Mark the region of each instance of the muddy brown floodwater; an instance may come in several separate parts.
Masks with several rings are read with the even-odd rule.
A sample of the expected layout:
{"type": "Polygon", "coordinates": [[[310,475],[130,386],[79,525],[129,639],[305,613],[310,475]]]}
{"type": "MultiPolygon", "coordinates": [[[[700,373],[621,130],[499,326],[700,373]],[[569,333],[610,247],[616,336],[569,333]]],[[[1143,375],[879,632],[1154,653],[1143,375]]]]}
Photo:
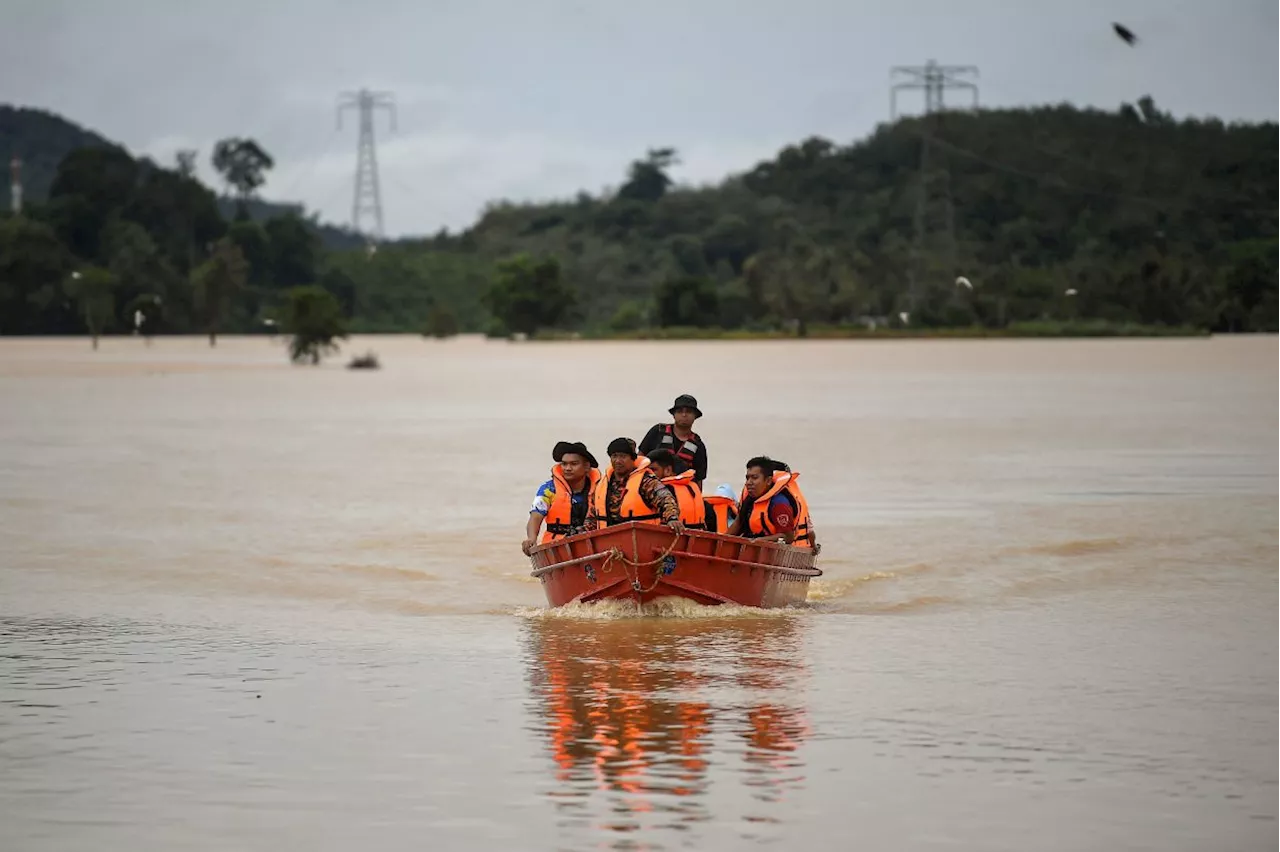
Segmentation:
{"type": "Polygon", "coordinates": [[[136,340],[0,340],[0,836],[4,850],[696,849],[869,850],[1250,850],[1275,848],[1277,833],[1277,342],[1275,336],[1200,340],[517,344],[382,336],[353,340],[345,352],[377,350],[382,371],[289,367],[281,343],[263,338],[136,340]],[[640,618],[621,608],[548,612],[519,545],[529,504],[557,439],[583,440],[598,453],[616,435],[640,437],[682,391],[699,397],[713,483],[740,483],[745,458],[768,452],[801,471],[824,549],[808,606],[784,613],[671,605],[640,618]]]}

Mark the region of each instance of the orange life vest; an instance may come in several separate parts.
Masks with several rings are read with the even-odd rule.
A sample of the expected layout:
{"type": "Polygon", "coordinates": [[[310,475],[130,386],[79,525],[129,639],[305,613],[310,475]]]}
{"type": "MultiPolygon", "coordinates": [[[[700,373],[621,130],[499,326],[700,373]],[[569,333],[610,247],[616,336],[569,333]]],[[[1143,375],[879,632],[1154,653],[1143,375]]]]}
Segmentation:
{"type": "MultiPolygon", "coordinates": [[[[799,490],[797,481],[799,474],[795,472],[778,471],[774,473],[772,486],[761,496],[750,503],[748,522],[748,533],[750,537],[762,537],[779,534],[768,517],[768,506],[775,495],[784,492],[790,496],[796,507],[796,523],[794,529],[795,537],[791,544],[801,547],[812,547],[809,534],[810,520],[807,501],[799,490]]],[[[751,498],[744,492],[742,504],[745,508],[751,498]]]]}
{"type": "Polygon", "coordinates": [[[704,503],[710,514],[714,516],[715,525],[714,530],[721,534],[727,533],[731,523],[729,517],[731,512],[736,512],[737,502],[731,498],[716,494],[704,498],[704,503]]]}
{"type": "Polygon", "coordinates": [[[602,474],[593,491],[593,503],[598,527],[603,528],[613,524],[629,521],[638,521],[658,524],[662,521],[660,514],[647,506],[641,497],[639,490],[639,484],[650,463],[648,457],[640,456],[637,461],[635,470],[629,475],[624,486],[624,493],[618,516],[610,518],[607,514],[607,498],[608,486],[613,474],[611,466],[602,474]]]}
{"type": "Polygon", "coordinates": [[[701,488],[694,478],[694,470],[687,470],[683,473],[665,478],[661,480],[672,492],[676,499],[680,512],[680,519],[686,527],[705,528],[706,517],[701,488]]]}
{"type": "MultiPolygon", "coordinates": [[[[562,538],[569,534],[572,521],[572,489],[566,481],[560,464],[556,464],[551,471],[555,489],[555,493],[545,519],[545,527],[539,543],[545,543],[562,538]]],[[[587,506],[589,509],[592,494],[602,475],[597,468],[588,468],[588,485],[587,506]]]]}
{"type": "Polygon", "coordinates": [[[798,520],[795,532],[797,538],[791,543],[796,546],[807,547],[813,547],[813,528],[807,499],[799,487],[797,481],[799,474],[793,472],[789,481],[785,487],[787,491],[797,503],[798,509],[798,520]]]}

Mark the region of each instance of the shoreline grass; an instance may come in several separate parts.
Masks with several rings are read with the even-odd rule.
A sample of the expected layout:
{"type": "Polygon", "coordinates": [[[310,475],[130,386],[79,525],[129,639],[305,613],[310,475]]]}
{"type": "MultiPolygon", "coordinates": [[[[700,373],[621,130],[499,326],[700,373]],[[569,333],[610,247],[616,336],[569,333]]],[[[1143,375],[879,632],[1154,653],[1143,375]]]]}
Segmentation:
{"type": "Polygon", "coordinates": [[[1149,325],[1100,321],[1079,321],[1073,322],[1037,321],[1011,324],[1003,328],[989,328],[976,326],[920,328],[884,327],[873,329],[862,326],[811,326],[804,338],[791,331],[676,327],[627,330],[590,330],[579,332],[544,330],[530,337],[531,341],[555,342],[572,341],[623,341],[656,340],[682,341],[837,340],[969,339],[1106,338],[1211,337],[1211,332],[1197,327],[1149,325]]]}

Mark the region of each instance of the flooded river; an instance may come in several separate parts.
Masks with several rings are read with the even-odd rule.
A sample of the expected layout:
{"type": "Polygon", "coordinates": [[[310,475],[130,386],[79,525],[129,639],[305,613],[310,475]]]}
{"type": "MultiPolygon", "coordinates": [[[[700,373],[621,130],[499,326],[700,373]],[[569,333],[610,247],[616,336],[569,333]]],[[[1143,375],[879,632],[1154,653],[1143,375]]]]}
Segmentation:
{"type": "Polygon", "coordinates": [[[345,352],[377,350],[381,371],[290,367],[279,340],[106,339],[95,353],[86,340],[0,340],[0,848],[7,850],[736,850],[1255,850],[1275,848],[1277,805],[1277,338],[1199,340],[518,344],[380,336],[351,341],[345,352]],[[781,613],[674,606],[639,620],[620,610],[548,612],[519,545],[534,489],[547,477],[556,440],[584,440],[598,455],[614,436],[641,436],[683,391],[699,397],[713,483],[740,483],[746,458],[767,452],[801,471],[824,549],[808,607],[781,613]]]}

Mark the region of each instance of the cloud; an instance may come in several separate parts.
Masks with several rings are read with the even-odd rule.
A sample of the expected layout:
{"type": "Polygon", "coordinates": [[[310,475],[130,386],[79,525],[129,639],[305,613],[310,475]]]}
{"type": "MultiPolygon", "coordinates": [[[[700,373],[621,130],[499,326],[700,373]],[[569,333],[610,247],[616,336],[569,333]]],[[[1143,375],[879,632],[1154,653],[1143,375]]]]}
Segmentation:
{"type": "MultiPolygon", "coordinates": [[[[387,230],[394,235],[466,227],[490,200],[562,197],[620,184],[628,164],[650,147],[675,146],[682,159],[674,174],[681,182],[704,183],[745,168],[810,134],[848,143],[888,118],[889,67],[926,61],[979,65],[983,105],[1064,101],[1111,107],[1147,94],[1175,114],[1276,118],[1275,0],[1239,0],[1231,15],[1196,0],[1116,0],[1102,14],[1090,4],[1024,4],[979,0],[962,7],[933,0],[909,9],[823,0],[703,1],[657,0],[643,7],[569,0],[440,0],[436,3],[382,0],[361,7],[335,0],[193,0],[126,11],[88,0],[9,0],[16,10],[0,30],[0,100],[46,107],[166,164],[183,147],[198,148],[200,176],[217,186],[207,159],[214,142],[225,135],[250,136],[264,145],[278,163],[263,192],[268,198],[302,202],[332,222],[350,221],[358,127],[350,113],[336,129],[338,93],[366,87],[395,93],[399,133],[379,114],[376,127],[387,230]],[[1111,19],[1128,21],[1145,39],[1139,51],[1123,46],[1109,29],[1111,19]]],[[[903,98],[904,112],[919,111],[919,99],[903,98]]]]}

